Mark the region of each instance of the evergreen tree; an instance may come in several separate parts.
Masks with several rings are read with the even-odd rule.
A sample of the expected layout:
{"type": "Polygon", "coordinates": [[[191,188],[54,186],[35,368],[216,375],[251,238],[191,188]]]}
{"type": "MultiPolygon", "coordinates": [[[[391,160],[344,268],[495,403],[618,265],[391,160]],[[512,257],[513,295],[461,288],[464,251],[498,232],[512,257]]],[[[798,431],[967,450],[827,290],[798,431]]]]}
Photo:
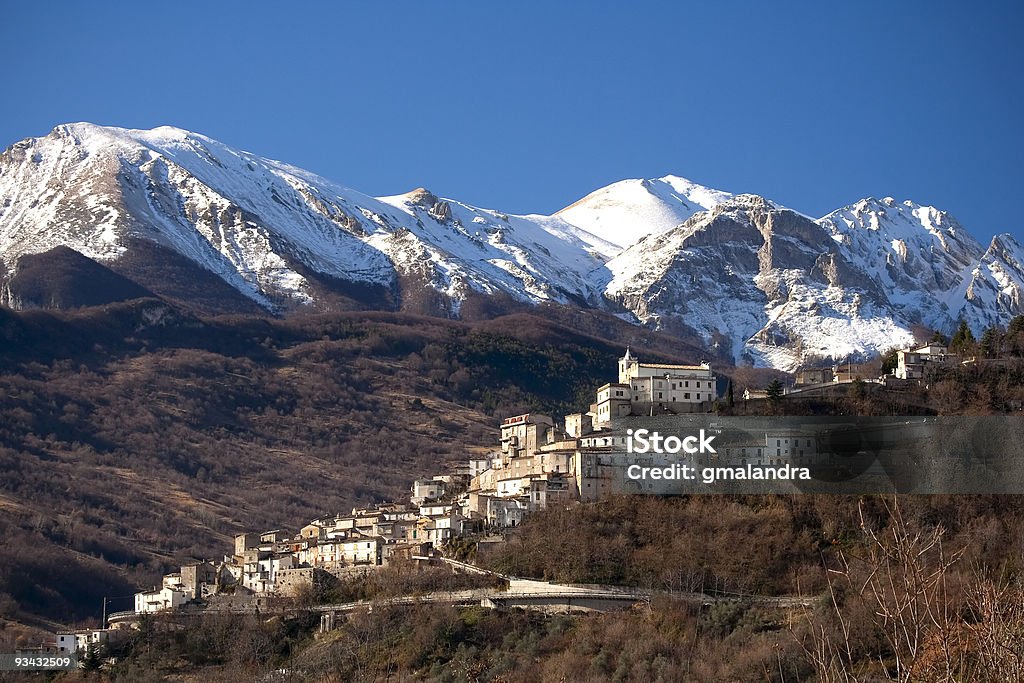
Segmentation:
{"type": "Polygon", "coordinates": [[[975,343],[975,339],[971,330],[965,321],[961,320],[958,327],[951,340],[949,346],[950,350],[956,353],[965,353],[970,351],[975,343]]]}
{"type": "Polygon", "coordinates": [[[892,348],[885,352],[882,356],[881,371],[883,375],[891,374],[896,368],[898,364],[898,349],[892,348]]]}
{"type": "Polygon", "coordinates": [[[1001,330],[994,326],[986,329],[980,341],[980,351],[981,355],[987,358],[995,358],[1000,354],[1002,337],[1001,330]]]}
{"type": "Polygon", "coordinates": [[[1016,356],[1024,355],[1024,315],[1018,315],[1011,320],[1008,326],[1004,341],[1007,349],[1010,353],[1016,356]]]}
{"type": "Polygon", "coordinates": [[[727,391],[727,404],[730,408],[734,406],[734,393],[733,384],[731,379],[728,384],[727,391]]]}
{"type": "Polygon", "coordinates": [[[777,402],[783,396],[784,390],[782,383],[778,379],[774,379],[768,386],[766,390],[766,394],[768,399],[773,402],[777,402]]]}
{"type": "Polygon", "coordinates": [[[80,662],[80,667],[87,672],[99,671],[103,664],[103,659],[99,644],[92,643],[88,646],[80,662]]]}

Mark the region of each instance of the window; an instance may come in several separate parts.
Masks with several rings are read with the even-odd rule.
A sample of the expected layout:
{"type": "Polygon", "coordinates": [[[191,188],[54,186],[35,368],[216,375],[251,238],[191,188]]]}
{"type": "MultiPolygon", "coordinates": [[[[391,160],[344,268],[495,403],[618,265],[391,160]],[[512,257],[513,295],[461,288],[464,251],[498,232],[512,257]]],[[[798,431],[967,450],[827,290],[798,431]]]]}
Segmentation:
{"type": "Polygon", "coordinates": [[[689,400],[691,395],[687,392],[688,393],[684,393],[684,399],[685,399],[689,400]]]}
{"type": "Polygon", "coordinates": [[[658,392],[658,398],[661,399],[663,398],[663,392],[658,392]]]}
{"type": "Polygon", "coordinates": [[[685,387],[689,388],[689,381],[685,381],[685,387]]]}

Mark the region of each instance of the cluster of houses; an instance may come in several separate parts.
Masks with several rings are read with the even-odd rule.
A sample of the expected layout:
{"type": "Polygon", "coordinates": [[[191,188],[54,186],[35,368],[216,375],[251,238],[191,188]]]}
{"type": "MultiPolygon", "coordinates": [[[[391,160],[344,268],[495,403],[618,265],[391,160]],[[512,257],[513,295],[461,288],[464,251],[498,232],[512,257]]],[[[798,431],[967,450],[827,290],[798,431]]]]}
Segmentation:
{"type": "Polygon", "coordinates": [[[935,342],[931,342],[916,349],[898,350],[897,355],[897,365],[892,374],[899,380],[922,380],[926,378],[929,369],[935,369],[955,366],[963,362],[960,354],[950,353],[946,346],[935,342]]]}
{"type": "MultiPolygon", "coordinates": [[[[457,486],[457,477],[442,475],[428,482],[418,481],[413,492],[419,491],[418,505],[391,504],[355,509],[350,514],[326,517],[312,521],[294,534],[279,530],[240,534],[235,537],[233,553],[217,561],[192,562],[163,577],[161,585],[134,595],[134,615],[142,615],[180,608],[196,601],[219,601],[224,606],[249,608],[260,605],[259,598],[270,596],[294,597],[306,588],[374,570],[398,557],[406,558],[429,554],[433,547],[467,531],[469,521],[460,514],[455,505],[439,501],[457,486]]],[[[126,626],[138,623],[137,619],[119,619],[115,627],[56,633],[52,642],[43,645],[46,652],[61,654],[84,653],[91,647],[108,645],[127,636],[126,626]]]]}
{"type": "MultiPolygon", "coordinates": [[[[294,533],[281,530],[241,534],[235,538],[234,552],[217,562],[196,562],[164,577],[162,585],[135,595],[134,612],[142,614],[177,608],[195,600],[223,596],[292,596],[307,587],[387,565],[396,558],[425,557],[452,539],[489,529],[515,527],[530,513],[554,505],[597,501],[612,494],[627,462],[626,433],[620,420],[626,417],[710,412],[719,395],[718,380],[709,364],[685,365],[642,363],[628,349],[618,363],[618,381],[600,386],[588,411],[566,415],[559,425],[550,416],[531,413],[508,417],[501,422],[498,448],[484,457],[473,457],[455,472],[412,482],[409,503],[380,504],[314,520],[294,533]]],[[[722,450],[722,456],[742,464],[763,465],[785,462],[800,463],[815,456],[813,440],[801,442],[799,433],[760,434],[756,440],[722,450]]],[[[708,455],[694,455],[688,461],[697,466],[710,464],[708,455]]]]}
{"type": "Polygon", "coordinates": [[[394,559],[430,554],[432,548],[466,532],[469,524],[453,504],[440,502],[446,491],[451,491],[457,478],[443,475],[430,482],[417,482],[413,489],[429,487],[428,495],[419,497],[419,505],[385,504],[352,510],[350,514],[330,516],[314,520],[295,533],[280,530],[238,534],[234,540],[234,552],[217,562],[205,561],[182,566],[179,571],[163,576],[162,586],[135,594],[135,612],[141,614],[176,608],[196,600],[228,595],[237,597],[274,595],[293,597],[307,587],[358,574],[387,564],[394,559]]]}
{"type": "MultiPolygon", "coordinates": [[[[796,372],[792,385],[783,387],[783,395],[799,394],[830,386],[852,383],[858,381],[888,384],[895,380],[899,381],[922,382],[938,371],[978,361],[974,358],[965,358],[958,354],[950,352],[947,346],[933,341],[921,346],[897,351],[897,362],[890,374],[879,377],[868,377],[857,368],[850,365],[835,365],[830,367],[810,368],[801,369],[796,372]]],[[[768,395],[765,389],[746,388],[743,394],[745,400],[766,399],[768,395]]]]}
{"type": "Polygon", "coordinates": [[[471,480],[467,491],[460,502],[465,515],[491,526],[506,527],[515,526],[529,513],[552,504],[566,504],[572,501],[592,502],[611,494],[616,475],[621,473],[627,438],[625,430],[614,428],[618,419],[631,416],[696,413],[708,413],[719,395],[717,378],[708,363],[693,365],[674,365],[640,362],[628,349],[618,363],[618,381],[600,386],[588,412],[565,415],[561,428],[547,415],[528,414],[505,418],[500,427],[500,449],[488,458],[470,461],[471,480]]]}
{"type": "MultiPolygon", "coordinates": [[[[143,614],[178,608],[191,602],[219,596],[289,596],[317,583],[382,567],[395,559],[428,555],[452,539],[491,528],[516,527],[529,513],[556,504],[597,501],[609,495],[626,461],[626,434],[619,420],[625,417],[709,412],[720,395],[717,378],[709,364],[679,365],[640,362],[628,349],[618,361],[618,380],[599,387],[587,412],[569,413],[559,425],[550,416],[532,413],[508,417],[501,422],[498,448],[484,457],[474,457],[455,472],[413,481],[409,503],[380,504],[314,520],[294,533],[278,530],[237,535],[232,553],[217,561],[193,562],[163,577],[161,585],[134,595],[134,613],[143,614]]],[[[764,434],[759,441],[724,450],[722,459],[759,465],[813,459],[816,453],[814,441],[789,433],[764,434]]],[[[922,377],[927,363],[949,363],[960,359],[935,343],[899,353],[895,377],[905,380],[922,377]]],[[[825,368],[802,371],[797,383],[804,387],[854,380],[852,373],[825,368]]],[[[57,648],[80,649],[104,635],[99,631],[62,635],[57,648]]],[[[694,465],[708,464],[699,454],[691,459],[694,465]]]]}
{"type": "Polygon", "coordinates": [[[89,629],[77,631],[63,632],[55,634],[54,641],[36,650],[41,654],[81,655],[92,649],[102,649],[127,638],[128,633],[125,629],[107,628],[101,629],[89,629]]]}
{"type": "Polygon", "coordinates": [[[717,380],[708,364],[690,365],[642,364],[627,351],[618,364],[618,381],[600,387],[588,412],[567,415],[561,428],[547,415],[528,414],[507,418],[500,425],[500,448],[484,458],[473,458],[457,472],[413,481],[409,504],[382,504],[314,520],[294,533],[278,530],[237,535],[233,553],[216,562],[196,562],[163,577],[162,585],[135,595],[134,612],[141,614],[177,608],[195,600],[221,595],[294,595],[307,586],[383,566],[395,559],[427,555],[450,540],[488,528],[516,526],[527,514],[556,502],[594,501],[608,494],[616,456],[625,449],[625,435],[610,428],[614,419],[629,415],[707,412],[718,395],[717,380]]]}
{"type": "MultiPolygon", "coordinates": [[[[413,481],[408,504],[381,504],[313,520],[294,533],[281,530],[239,534],[234,540],[233,553],[217,561],[193,562],[164,577],[160,586],[134,594],[135,615],[175,609],[199,600],[242,600],[267,596],[296,596],[303,589],[376,569],[398,559],[428,556],[452,539],[490,529],[517,526],[529,513],[553,505],[597,501],[609,495],[627,462],[627,435],[621,417],[710,412],[721,391],[710,364],[676,365],[640,362],[628,349],[618,363],[618,381],[600,386],[588,411],[570,414],[559,425],[549,416],[529,413],[502,420],[498,448],[484,457],[473,457],[455,472],[413,481]]],[[[749,443],[732,443],[714,457],[744,465],[808,464],[818,455],[815,440],[808,434],[786,430],[755,435],[749,443]]],[[[959,363],[961,358],[934,342],[918,348],[899,351],[893,376],[900,380],[921,380],[930,368],[959,363]]],[[[81,652],[122,636],[122,631],[107,628],[57,634],[51,650],[61,653],[81,652]]],[[[859,379],[850,369],[836,367],[800,371],[795,387],[812,388],[859,379]]],[[[692,465],[709,464],[705,455],[690,455],[692,465]]],[[[743,398],[760,397],[749,391],[743,398]]]]}
{"type": "MultiPolygon", "coordinates": [[[[217,561],[196,561],[164,576],[161,585],[135,594],[133,612],[138,615],[176,609],[197,601],[252,601],[264,596],[296,596],[306,588],[375,570],[397,559],[429,556],[453,539],[491,529],[517,526],[529,513],[554,505],[597,501],[611,494],[629,458],[622,418],[671,414],[708,413],[720,395],[718,380],[709,364],[685,365],[642,363],[628,349],[618,363],[618,381],[600,386],[588,411],[566,415],[560,425],[549,416],[531,413],[509,417],[501,422],[498,448],[484,457],[472,457],[456,471],[412,482],[409,502],[380,504],[313,520],[295,532],[276,530],[236,535],[232,553],[217,561]]],[[[754,435],[748,442],[730,444],[714,457],[744,465],[807,464],[817,456],[816,441],[807,434],[786,430],[754,435]]],[[[900,352],[897,377],[911,379],[919,376],[922,363],[947,362],[951,355],[932,343],[917,350],[900,352]]],[[[115,628],[57,634],[55,649],[61,653],[78,652],[120,636],[115,628]]],[[[806,386],[834,382],[842,374],[824,369],[805,372],[801,380],[806,386]]],[[[694,466],[711,464],[705,454],[687,456],[694,466]]],[[[659,460],[649,459],[647,464],[661,464],[659,460]]]]}

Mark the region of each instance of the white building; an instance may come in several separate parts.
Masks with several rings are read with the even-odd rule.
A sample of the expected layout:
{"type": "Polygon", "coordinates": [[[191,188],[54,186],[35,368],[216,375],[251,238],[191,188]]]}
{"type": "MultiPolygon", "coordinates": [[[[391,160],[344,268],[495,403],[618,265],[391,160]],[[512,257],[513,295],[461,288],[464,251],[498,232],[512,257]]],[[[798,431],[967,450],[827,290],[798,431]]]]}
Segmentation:
{"type": "Polygon", "coordinates": [[[152,613],[179,607],[187,603],[190,599],[189,592],[180,587],[165,586],[159,590],[135,593],[135,613],[152,613]]]}
{"type": "Polygon", "coordinates": [[[242,586],[257,593],[272,593],[276,591],[277,573],[282,570],[295,568],[297,564],[296,555],[290,552],[266,553],[261,552],[254,556],[247,557],[243,573],[242,586]]]}
{"type": "Polygon", "coordinates": [[[56,645],[58,654],[74,654],[77,650],[77,642],[75,633],[56,633],[56,645]]]}
{"type": "Polygon", "coordinates": [[[500,459],[492,462],[489,468],[470,467],[474,473],[464,507],[466,515],[504,526],[518,523],[525,512],[544,508],[554,500],[596,500],[610,494],[613,477],[620,465],[615,454],[626,451],[626,434],[608,429],[613,420],[631,415],[704,412],[711,408],[711,402],[717,399],[716,378],[709,364],[689,365],[642,363],[627,350],[618,363],[618,381],[600,387],[588,413],[566,415],[564,432],[557,430],[549,416],[526,414],[507,418],[501,423],[500,459]]]}
{"type": "Polygon", "coordinates": [[[718,398],[716,385],[717,381],[709,363],[703,362],[698,365],[680,365],[649,363],[642,363],[632,356],[628,348],[618,363],[618,382],[607,384],[598,389],[596,404],[592,407],[595,428],[604,426],[614,419],[622,416],[661,413],[679,413],[702,412],[710,408],[710,403],[718,398]]]}
{"type": "Polygon", "coordinates": [[[55,640],[58,654],[67,654],[84,653],[91,647],[103,646],[116,641],[124,640],[127,636],[127,632],[122,629],[94,629],[74,632],[57,633],[55,640]]]}
{"type": "Polygon", "coordinates": [[[473,458],[469,460],[469,464],[468,473],[471,478],[490,468],[497,455],[485,458],[473,458]]]}
{"type": "Polygon", "coordinates": [[[501,425],[500,439],[502,460],[506,461],[510,458],[531,455],[544,445],[550,443],[554,440],[554,422],[549,416],[534,414],[524,414],[504,419],[501,425]]]}
{"type": "Polygon", "coordinates": [[[382,565],[382,540],[377,537],[372,538],[361,538],[340,543],[340,556],[345,563],[351,565],[382,565]]]}
{"type": "Polygon", "coordinates": [[[429,480],[414,480],[411,492],[411,502],[415,505],[420,505],[425,502],[439,499],[444,495],[445,487],[445,482],[437,479],[429,480]]]}
{"type": "Polygon", "coordinates": [[[956,354],[950,354],[945,346],[933,342],[915,349],[897,351],[897,366],[892,373],[899,379],[908,380],[919,380],[924,378],[928,364],[937,365],[956,364],[961,358],[956,354]]]}
{"type": "Polygon", "coordinates": [[[791,466],[801,466],[814,464],[817,459],[817,441],[813,434],[796,430],[765,431],[764,439],[744,444],[734,444],[720,448],[720,454],[725,461],[739,465],[772,466],[787,464],[791,466]]]}

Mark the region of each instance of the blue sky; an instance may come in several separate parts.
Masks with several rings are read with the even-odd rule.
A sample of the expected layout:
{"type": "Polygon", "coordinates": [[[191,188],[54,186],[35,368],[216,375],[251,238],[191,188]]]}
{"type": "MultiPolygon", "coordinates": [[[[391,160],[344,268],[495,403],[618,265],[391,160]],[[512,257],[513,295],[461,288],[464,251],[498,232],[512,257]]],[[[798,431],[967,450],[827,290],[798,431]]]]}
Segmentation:
{"type": "Polygon", "coordinates": [[[476,2],[394,2],[228,3],[9,3],[5,9],[5,39],[0,41],[1,147],[72,120],[147,129],[167,123],[203,133],[237,147],[304,167],[370,194],[394,194],[424,185],[439,194],[510,212],[552,212],[604,184],[625,178],[677,174],[719,189],[762,194],[814,216],[867,196],[908,198],[947,209],[983,242],[999,231],[1024,237],[1020,213],[1024,152],[1024,4],[1019,2],[701,3],[663,2],[476,2]]]}

